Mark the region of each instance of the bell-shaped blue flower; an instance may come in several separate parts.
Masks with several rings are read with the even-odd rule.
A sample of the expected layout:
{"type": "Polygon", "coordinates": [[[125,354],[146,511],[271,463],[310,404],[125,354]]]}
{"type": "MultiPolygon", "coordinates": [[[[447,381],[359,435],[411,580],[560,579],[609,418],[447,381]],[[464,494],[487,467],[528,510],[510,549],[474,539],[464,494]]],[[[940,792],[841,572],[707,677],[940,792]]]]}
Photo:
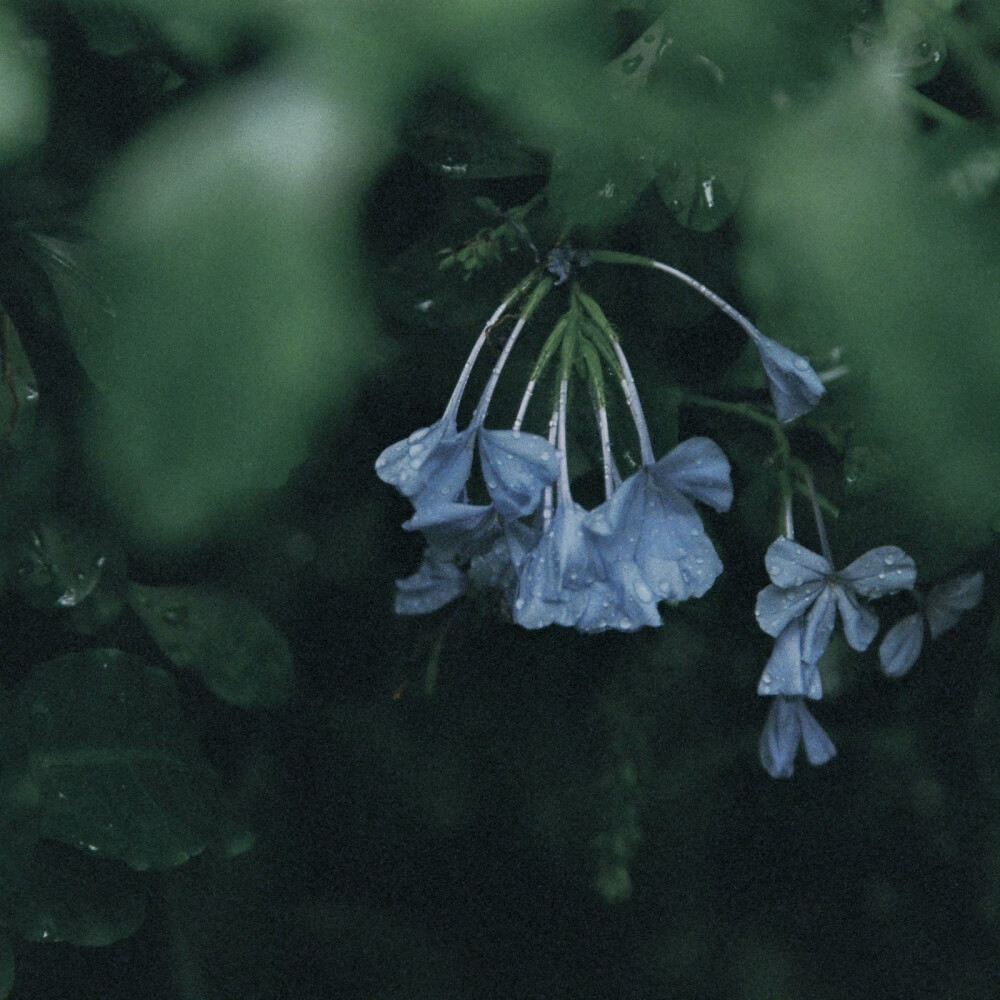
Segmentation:
{"type": "Polygon", "coordinates": [[[478,505],[461,502],[437,501],[417,509],[413,517],[402,524],[405,531],[421,531],[435,551],[464,565],[472,556],[488,551],[501,531],[496,512],[492,504],[478,505]]]}
{"type": "Polygon", "coordinates": [[[802,697],[788,697],[780,695],[774,698],[759,743],[759,752],[762,765],[772,778],[791,778],[794,772],[794,762],[800,743],[804,746],[807,758],[813,766],[825,764],[837,753],[832,741],[806,707],[802,697]]]}
{"type": "Polygon", "coordinates": [[[914,562],[902,550],[894,546],[879,547],[864,554],[840,572],[835,571],[829,560],[783,536],[771,544],[766,555],[765,564],[772,583],[758,594],[756,612],[758,623],[767,634],[777,637],[794,618],[806,617],[802,641],[802,655],[807,662],[816,664],[828,646],[839,610],[848,644],[858,652],[867,649],[878,630],[878,617],[869,609],[861,605],[859,598],[877,598],[913,587],[916,577],[914,562]]]}
{"type": "Polygon", "coordinates": [[[409,437],[386,448],[376,460],[375,469],[380,479],[396,488],[418,508],[440,501],[455,501],[461,494],[470,476],[476,427],[472,424],[463,431],[458,430],[453,409],[449,409],[441,419],[431,426],[414,431],[409,437]]]}
{"type": "Polygon", "coordinates": [[[571,627],[576,625],[588,604],[587,590],[599,580],[600,566],[591,540],[582,530],[587,511],[566,494],[562,494],[549,524],[537,545],[526,557],[521,567],[519,585],[513,608],[514,622],[526,628],[535,629],[555,624],[571,627]]]}
{"type": "Polygon", "coordinates": [[[650,606],[664,599],[683,600],[704,595],[722,571],[722,565],[697,512],[685,494],[721,510],[727,510],[733,498],[728,463],[720,448],[708,439],[698,438],[684,442],[655,464],[642,467],[619,486],[609,499],[589,513],[584,526],[593,537],[609,582],[623,607],[648,617],[655,624],[650,606]]]}
{"type": "Polygon", "coordinates": [[[807,360],[776,341],[766,337],[749,324],[745,327],[756,348],[767,379],[769,389],[777,418],[782,422],[788,422],[812,410],[826,391],[822,382],[807,360]]]}
{"type": "Polygon", "coordinates": [[[429,546],[417,571],[409,577],[396,581],[395,612],[402,615],[426,614],[437,610],[464,593],[467,589],[466,576],[453,562],[429,546]]]}
{"type": "Polygon", "coordinates": [[[763,696],[796,696],[819,700],[822,696],[822,686],[819,671],[815,663],[808,662],[802,654],[803,624],[801,617],[791,621],[777,638],[771,656],[765,666],[759,682],[757,693],[763,696]]]}
{"type": "Polygon", "coordinates": [[[559,452],[545,437],[516,430],[483,430],[479,433],[479,450],[482,473],[491,499],[501,517],[509,522],[532,514],[539,505],[544,489],[555,482],[559,474],[559,452]]]}
{"type": "Polygon", "coordinates": [[[882,670],[888,677],[899,678],[907,674],[919,657],[922,650],[925,627],[925,620],[922,612],[915,612],[905,617],[894,625],[886,634],[879,647],[879,659],[882,670]]]}

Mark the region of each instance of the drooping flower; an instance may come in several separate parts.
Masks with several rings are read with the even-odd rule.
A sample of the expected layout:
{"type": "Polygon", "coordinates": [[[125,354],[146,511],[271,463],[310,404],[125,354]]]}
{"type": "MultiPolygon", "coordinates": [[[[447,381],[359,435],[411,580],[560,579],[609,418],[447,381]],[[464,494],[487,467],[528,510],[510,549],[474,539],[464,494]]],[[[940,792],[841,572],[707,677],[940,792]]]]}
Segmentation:
{"type": "Polygon", "coordinates": [[[817,766],[827,763],[837,752],[832,741],[806,707],[802,696],[790,697],[778,694],[773,700],[759,743],[760,762],[772,778],[791,778],[794,772],[794,762],[800,743],[804,746],[807,758],[812,765],[817,766]]]}
{"type": "Polygon", "coordinates": [[[499,515],[508,522],[533,514],[540,502],[544,489],[555,482],[559,474],[559,453],[545,438],[518,430],[484,430],[479,434],[479,448],[481,468],[487,489],[499,515]]]}
{"type": "Polygon", "coordinates": [[[428,546],[418,570],[409,577],[396,581],[395,612],[402,615],[427,614],[439,609],[464,593],[467,588],[466,576],[455,563],[428,546]]]}
{"type": "Polygon", "coordinates": [[[807,360],[783,345],[765,336],[748,321],[744,328],[754,343],[767,379],[768,386],[777,417],[780,422],[788,422],[812,410],[826,391],[822,382],[807,360]]]}
{"type": "Polygon", "coordinates": [[[879,648],[880,665],[886,675],[893,678],[902,677],[913,667],[922,650],[925,628],[934,640],[955,626],[963,613],[975,607],[981,599],[983,590],[983,573],[977,572],[958,576],[934,586],[923,600],[916,590],[914,596],[922,606],[920,610],[903,618],[887,632],[879,648]]]}
{"type": "Polygon", "coordinates": [[[680,601],[704,595],[722,571],[722,564],[689,497],[699,500],[723,512],[733,502],[729,463],[721,449],[707,438],[691,438],[654,464],[645,465],[621,484],[609,499],[589,513],[584,526],[593,537],[609,582],[621,603],[639,614],[653,615],[648,608],[665,599],[680,601]]]}
{"type": "Polygon", "coordinates": [[[878,598],[913,587],[917,576],[913,560],[896,546],[883,546],[869,551],[838,572],[826,557],[813,552],[788,538],[781,537],[771,544],[766,555],[765,564],[772,583],[759,592],[756,604],[756,615],[759,625],[767,634],[777,637],[793,619],[803,617],[805,622],[802,640],[802,656],[809,663],[816,663],[826,650],[839,612],[848,644],[858,652],[867,649],[878,630],[878,617],[860,602],[860,598],[878,598]]]}
{"type": "Polygon", "coordinates": [[[801,618],[795,618],[785,627],[777,638],[771,656],[765,666],[759,682],[757,693],[762,696],[806,697],[818,701],[822,696],[822,685],[819,671],[815,663],[811,663],[804,659],[802,651],[803,631],[803,622],[801,618]]]}

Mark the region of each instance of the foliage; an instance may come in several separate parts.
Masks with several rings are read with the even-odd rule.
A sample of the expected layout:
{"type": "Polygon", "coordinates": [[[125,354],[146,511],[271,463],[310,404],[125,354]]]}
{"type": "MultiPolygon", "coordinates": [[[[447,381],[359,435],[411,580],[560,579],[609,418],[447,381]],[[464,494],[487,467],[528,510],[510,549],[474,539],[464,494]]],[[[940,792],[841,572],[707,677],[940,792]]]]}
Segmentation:
{"type": "Polygon", "coordinates": [[[1000,342],[1000,17],[985,0],[711,0],[685,5],[609,0],[212,0],[19,0],[0,11],[0,700],[0,997],[603,996],[987,997],[997,993],[997,593],[1000,342]]]}

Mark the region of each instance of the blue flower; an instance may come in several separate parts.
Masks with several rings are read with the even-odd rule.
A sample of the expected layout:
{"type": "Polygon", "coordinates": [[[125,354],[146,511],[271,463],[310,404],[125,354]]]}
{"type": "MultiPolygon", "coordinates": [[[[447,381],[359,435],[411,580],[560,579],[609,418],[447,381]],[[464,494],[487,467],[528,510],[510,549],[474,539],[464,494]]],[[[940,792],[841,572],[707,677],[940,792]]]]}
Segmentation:
{"type": "Polygon", "coordinates": [[[431,426],[414,431],[409,437],[390,446],[381,453],[375,463],[375,470],[381,480],[395,487],[418,508],[440,501],[454,501],[461,495],[470,475],[476,426],[471,425],[462,431],[458,431],[453,407],[449,409],[441,419],[431,426]]]}
{"type": "Polygon", "coordinates": [[[396,581],[396,594],[394,607],[396,614],[409,615],[426,614],[437,610],[464,593],[467,587],[465,574],[450,560],[428,546],[421,565],[413,575],[396,581]]]}
{"type": "Polygon", "coordinates": [[[756,616],[761,629],[777,638],[792,620],[805,616],[805,623],[802,640],[802,657],[809,663],[816,663],[825,651],[833,631],[838,609],[848,644],[858,652],[867,649],[878,630],[878,617],[859,603],[859,598],[877,598],[913,587],[916,577],[914,563],[902,550],[894,546],[883,546],[865,553],[842,571],[836,572],[828,559],[805,548],[792,540],[783,537],[776,540],[768,549],[765,562],[772,583],[757,595],[756,616]]]}
{"type": "Polygon", "coordinates": [[[480,464],[488,492],[500,516],[509,522],[531,514],[538,508],[544,488],[555,482],[559,474],[559,452],[544,437],[516,430],[480,430],[479,441],[480,464]]]}
{"type": "Polygon", "coordinates": [[[571,627],[576,625],[588,606],[588,589],[598,582],[600,565],[591,541],[582,529],[587,512],[566,493],[561,492],[556,508],[537,545],[525,558],[521,568],[519,585],[513,607],[513,616],[516,623],[528,629],[535,629],[555,624],[571,627]]]}
{"type": "Polygon", "coordinates": [[[804,745],[807,758],[812,765],[821,765],[829,761],[836,753],[836,749],[829,737],[806,707],[802,696],[790,697],[779,695],[774,699],[759,741],[760,762],[772,778],[791,778],[794,772],[794,762],[800,742],[804,745]]]}
{"type": "Polygon", "coordinates": [[[720,448],[707,438],[688,439],[655,464],[643,466],[617,488],[610,498],[586,516],[585,529],[592,536],[610,586],[630,623],[635,617],[653,625],[661,622],[654,606],[660,599],[683,600],[706,593],[721,572],[723,567],[688,496],[706,503],[720,511],[728,509],[732,501],[729,463],[720,448]]]}
{"type": "MultiPolygon", "coordinates": [[[[979,572],[957,576],[933,587],[922,602],[922,609],[905,617],[889,630],[879,647],[879,657],[882,670],[889,677],[897,678],[905,675],[918,659],[923,645],[925,626],[930,630],[931,638],[935,639],[956,625],[962,613],[975,607],[981,599],[983,590],[983,574],[979,572]]],[[[914,596],[920,601],[920,595],[915,592],[914,596]]]]}
{"type": "Polygon", "coordinates": [[[753,341],[764,369],[777,418],[782,422],[788,422],[812,410],[826,391],[822,382],[807,360],[783,345],[765,336],[747,322],[745,329],[753,341]]]}
{"type": "Polygon", "coordinates": [[[758,685],[758,694],[762,696],[774,696],[805,697],[815,700],[822,698],[822,686],[819,671],[815,663],[810,663],[803,657],[802,646],[804,628],[802,618],[795,618],[785,627],[777,638],[771,656],[766,664],[758,685]]]}

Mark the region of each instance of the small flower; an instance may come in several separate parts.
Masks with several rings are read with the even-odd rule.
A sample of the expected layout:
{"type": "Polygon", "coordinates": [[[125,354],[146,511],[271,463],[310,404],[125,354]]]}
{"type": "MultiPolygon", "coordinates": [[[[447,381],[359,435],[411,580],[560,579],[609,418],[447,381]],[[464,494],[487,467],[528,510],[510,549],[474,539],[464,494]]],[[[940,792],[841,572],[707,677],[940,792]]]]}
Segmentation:
{"type": "Polygon", "coordinates": [[[832,741],[806,707],[802,696],[790,697],[780,695],[774,698],[760,739],[759,752],[762,765],[772,778],[791,778],[794,772],[794,762],[800,742],[804,745],[807,758],[813,766],[825,764],[837,753],[832,741]]]}
{"type": "Polygon", "coordinates": [[[611,497],[586,517],[585,528],[592,535],[609,581],[621,604],[651,618],[657,601],[665,599],[681,600],[705,595],[723,569],[695,508],[684,494],[723,511],[730,507],[732,499],[729,464],[721,449],[707,438],[691,438],[656,463],[643,466],[616,489],[611,497]]]}
{"type": "Polygon", "coordinates": [[[465,574],[451,561],[428,546],[421,564],[417,571],[410,577],[396,581],[395,613],[403,615],[426,614],[437,610],[464,593],[467,587],[465,574]]]}
{"type": "Polygon", "coordinates": [[[882,670],[889,677],[896,678],[904,676],[918,659],[923,645],[925,626],[929,629],[931,638],[935,639],[956,625],[962,613],[975,607],[981,599],[983,590],[983,574],[979,572],[957,576],[933,587],[923,601],[918,593],[914,592],[915,598],[922,603],[922,609],[905,617],[889,630],[879,647],[879,657],[882,670]]]}
{"type": "Polygon", "coordinates": [[[839,612],[848,644],[858,652],[867,649],[878,630],[878,617],[859,603],[859,598],[879,598],[914,586],[916,575],[914,561],[896,546],[885,546],[874,549],[858,558],[842,571],[835,571],[827,558],[807,549],[790,539],[781,537],[769,546],[765,562],[772,583],[758,594],[756,612],[758,623],[767,634],[777,637],[794,618],[805,617],[801,654],[807,663],[817,663],[827,647],[839,612]]]}
{"type": "Polygon", "coordinates": [[[531,514],[538,508],[544,488],[555,482],[559,474],[559,452],[544,437],[516,430],[484,430],[479,435],[480,464],[488,492],[500,516],[509,522],[531,514]]]}
{"type": "Polygon", "coordinates": [[[462,431],[458,431],[454,413],[450,409],[441,419],[431,426],[414,431],[409,437],[386,448],[376,460],[375,469],[380,479],[390,485],[394,486],[418,508],[439,501],[454,501],[460,496],[470,476],[476,428],[471,425],[462,431]]]}
{"type": "Polygon", "coordinates": [[[795,618],[785,627],[777,638],[771,655],[760,678],[757,693],[762,696],[772,696],[807,697],[814,700],[822,698],[822,686],[819,671],[815,663],[808,662],[802,655],[803,623],[802,618],[795,618]]]}
{"type": "Polygon", "coordinates": [[[755,345],[766,376],[776,415],[780,422],[788,422],[812,410],[826,391],[822,382],[807,360],[783,345],[765,336],[748,322],[745,329],[755,345]]]}

